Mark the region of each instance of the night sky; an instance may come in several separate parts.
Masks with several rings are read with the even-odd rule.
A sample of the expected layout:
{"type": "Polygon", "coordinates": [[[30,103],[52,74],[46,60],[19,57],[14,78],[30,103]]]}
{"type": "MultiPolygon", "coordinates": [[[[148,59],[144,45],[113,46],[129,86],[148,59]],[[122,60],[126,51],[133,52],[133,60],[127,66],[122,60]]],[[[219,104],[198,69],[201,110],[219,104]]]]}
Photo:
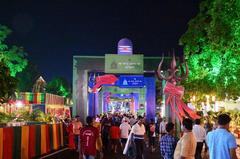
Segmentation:
{"type": "Polygon", "coordinates": [[[134,53],[141,53],[147,56],[161,56],[161,54],[169,52],[174,48],[177,54],[181,54],[182,50],[178,45],[178,41],[180,37],[187,29],[188,21],[198,14],[200,0],[160,0],[156,1],[146,0],[142,1],[124,0],[100,1],[102,0],[90,1],[91,0],[84,1],[78,0],[74,1],[68,0],[33,0],[29,1],[15,0],[1,0],[0,5],[0,24],[8,26],[13,32],[8,39],[8,43],[23,46],[28,54],[28,59],[37,65],[39,70],[47,81],[56,76],[61,76],[67,78],[70,83],[72,80],[72,61],[73,55],[96,55],[100,56],[109,53],[117,53],[117,42],[122,38],[126,37],[132,40],[134,49],[134,53]]]}

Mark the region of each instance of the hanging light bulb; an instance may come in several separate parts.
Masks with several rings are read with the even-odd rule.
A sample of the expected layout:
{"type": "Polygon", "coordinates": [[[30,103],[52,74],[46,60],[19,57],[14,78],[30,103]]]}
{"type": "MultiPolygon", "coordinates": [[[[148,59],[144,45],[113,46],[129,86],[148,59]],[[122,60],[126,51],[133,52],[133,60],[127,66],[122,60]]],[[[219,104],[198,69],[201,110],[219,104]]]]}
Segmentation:
{"type": "Polygon", "coordinates": [[[193,101],[196,101],[196,96],[194,94],[193,99],[193,101]]]}
{"type": "Polygon", "coordinates": [[[212,96],[212,101],[215,102],[216,101],[216,97],[214,96],[212,96]]]}

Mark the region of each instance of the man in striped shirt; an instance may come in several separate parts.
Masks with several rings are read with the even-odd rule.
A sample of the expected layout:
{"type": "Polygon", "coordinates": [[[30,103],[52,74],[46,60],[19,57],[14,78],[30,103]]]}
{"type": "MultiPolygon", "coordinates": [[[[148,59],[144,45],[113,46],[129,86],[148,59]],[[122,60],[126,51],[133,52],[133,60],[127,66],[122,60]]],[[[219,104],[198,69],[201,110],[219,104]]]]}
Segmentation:
{"type": "Polygon", "coordinates": [[[161,137],[160,142],[160,150],[161,154],[164,159],[173,159],[174,151],[178,140],[177,138],[173,136],[174,132],[174,124],[171,122],[170,122],[166,124],[166,128],[167,134],[165,134],[165,135],[161,137]]]}
{"type": "Polygon", "coordinates": [[[135,146],[136,144],[136,155],[137,153],[136,159],[143,159],[144,144],[144,140],[145,130],[146,132],[145,127],[143,123],[143,118],[142,116],[138,116],[138,122],[133,126],[132,130],[135,146]]]}

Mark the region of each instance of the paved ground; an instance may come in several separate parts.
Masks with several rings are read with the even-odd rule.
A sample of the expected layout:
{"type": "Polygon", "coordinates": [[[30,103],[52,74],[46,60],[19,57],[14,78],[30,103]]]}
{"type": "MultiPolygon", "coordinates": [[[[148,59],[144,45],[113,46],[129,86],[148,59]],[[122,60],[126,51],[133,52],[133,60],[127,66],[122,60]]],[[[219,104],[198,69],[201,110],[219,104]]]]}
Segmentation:
{"type": "MultiPolygon", "coordinates": [[[[78,153],[74,151],[70,151],[68,148],[65,148],[59,151],[53,152],[53,153],[46,156],[40,157],[40,159],[79,159],[79,157],[78,153]]],[[[130,159],[132,158],[122,155],[121,150],[118,151],[120,152],[116,154],[110,151],[105,151],[103,159],[130,159]]],[[[156,147],[156,151],[152,153],[147,147],[145,153],[145,158],[148,159],[161,159],[160,156],[159,151],[156,147]]]]}
{"type": "MultiPolygon", "coordinates": [[[[78,153],[70,151],[68,150],[70,149],[66,149],[66,150],[59,152],[55,154],[49,156],[41,157],[41,159],[78,159],[78,153]]],[[[131,159],[125,156],[120,154],[121,153],[116,154],[109,152],[104,155],[103,159],[131,159]]],[[[160,155],[156,152],[152,153],[148,152],[145,154],[145,158],[148,159],[160,159],[160,155]]]]}
{"type": "MultiPolygon", "coordinates": [[[[52,154],[45,156],[39,158],[41,159],[79,159],[79,156],[77,152],[73,151],[71,151],[67,148],[64,148],[59,151],[53,152],[52,154]]],[[[132,159],[123,155],[122,154],[119,149],[119,153],[115,154],[114,153],[110,151],[110,149],[104,153],[104,155],[103,159],[132,159]]],[[[156,151],[152,153],[148,148],[145,148],[145,159],[161,159],[159,151],[159,148],[157,144],[156,146],[156,151]]],[[[237,151],[238,158],[240,158],[240,148],[238,148],[237,151]]],[[[208,159],[208,155],[203,153],[203,159],[208,159]]],[[[238,140],[238,145],[240,142],[240,140],[238,140]]]]}

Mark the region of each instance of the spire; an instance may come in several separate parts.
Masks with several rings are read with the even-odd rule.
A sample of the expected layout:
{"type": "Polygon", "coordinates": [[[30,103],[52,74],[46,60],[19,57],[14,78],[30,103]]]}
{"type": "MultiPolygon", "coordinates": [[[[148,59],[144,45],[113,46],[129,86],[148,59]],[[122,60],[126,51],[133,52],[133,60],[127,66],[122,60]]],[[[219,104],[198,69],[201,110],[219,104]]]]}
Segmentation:
{"type": "Polygon", "coordinates": [[[46,84],[47,84],[45,80],[44,80],[42,76],[40,76],[36,81],[34,85],[33,86],[32,92],[35,93],[45,93],[46,89],[46,84]]]}

